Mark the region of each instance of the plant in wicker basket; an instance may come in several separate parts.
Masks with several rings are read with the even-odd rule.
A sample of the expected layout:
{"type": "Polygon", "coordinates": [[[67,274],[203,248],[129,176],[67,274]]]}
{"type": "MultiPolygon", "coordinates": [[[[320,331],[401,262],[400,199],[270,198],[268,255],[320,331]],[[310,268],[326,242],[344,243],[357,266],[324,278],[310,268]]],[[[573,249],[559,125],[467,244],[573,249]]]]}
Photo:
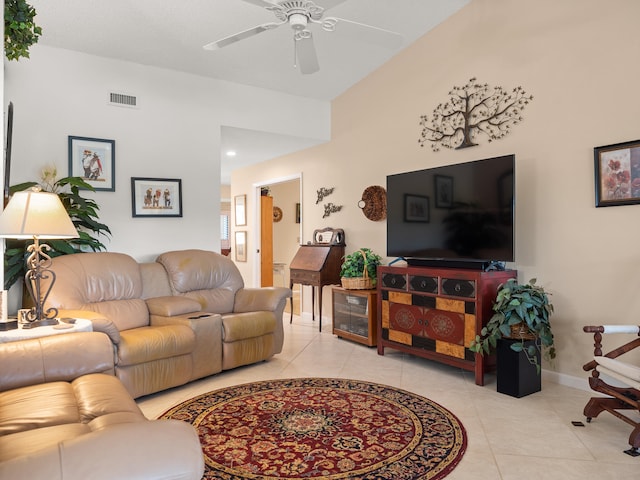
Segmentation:
{"type": "Polygon", "coordinates": [[[493,308],[494,314],[487,324],[470,344],[470,350],[482,354],[488,354],[496,348],[497,340],[501,338],[507,338],[521,340],[510,345],[512,350],[525,353],[529,362],[535,365],[538,375],[540,371],[540,366],[537,359],[537,350],[542,351],[548,360],[555,358],[554,339],[550,324],[549,318],[553,312],[553,307],[544,288],[535,284],[535,277],[526,284],[518,284],[517,279],[510,279],[499,286],[493,308]],[[530,340],[534,341],[528,345],[524,343],[530,340]]]}
{"type": "Polygon", "coordinates": [[[361,248],[361,249],[345,256],[340,273],[342,286],[347,289],[371,289],[375,287],[377,276],[377,266],[381,264],[382,258],[373,252],[368,248],[361,248]]]}

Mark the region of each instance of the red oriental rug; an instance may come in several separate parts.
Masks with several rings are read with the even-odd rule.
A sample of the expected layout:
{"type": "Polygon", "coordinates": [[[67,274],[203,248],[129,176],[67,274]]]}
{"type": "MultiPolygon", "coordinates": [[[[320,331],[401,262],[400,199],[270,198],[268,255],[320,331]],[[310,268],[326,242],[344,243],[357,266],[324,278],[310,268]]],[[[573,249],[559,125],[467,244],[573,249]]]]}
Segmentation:
{"type": "Polygon", "coordinates": [[[454,469],[464,453],[467,442],[465,430],[459,420],[449,411],[431,400],[397,388],[357,380],[316,378],[299,378],[258,382],[225,388],[198,396],[170,409],[160,417],[178,419],[193,424],[198,430],[206,464],[204,479],[338,479],[353,478],[374,480],[387,479],[441,479],[454,469]]]}

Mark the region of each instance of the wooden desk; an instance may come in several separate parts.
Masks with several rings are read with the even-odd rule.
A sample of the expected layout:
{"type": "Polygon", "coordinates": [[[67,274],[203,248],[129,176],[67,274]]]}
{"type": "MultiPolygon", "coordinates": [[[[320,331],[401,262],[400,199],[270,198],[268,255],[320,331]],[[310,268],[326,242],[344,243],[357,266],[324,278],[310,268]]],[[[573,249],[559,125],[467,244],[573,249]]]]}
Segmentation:
{"type": "MultiPolygon", "coordinates": [[[[290,264],[290,289],[296,283],[303,285],[308,285],[312,286],[312,319],[315,319],[315,287],[319,288],[319,331],[321,331],[322,325],[322,289],[324,285],[340,284],[340,271],[345,251],[344,245],[332,245],[310,244],[301,246],[290,264]]],[[[292,322],[293,312],[293,300],[291,297],[291,312],[290,323],[292,322]]]]}

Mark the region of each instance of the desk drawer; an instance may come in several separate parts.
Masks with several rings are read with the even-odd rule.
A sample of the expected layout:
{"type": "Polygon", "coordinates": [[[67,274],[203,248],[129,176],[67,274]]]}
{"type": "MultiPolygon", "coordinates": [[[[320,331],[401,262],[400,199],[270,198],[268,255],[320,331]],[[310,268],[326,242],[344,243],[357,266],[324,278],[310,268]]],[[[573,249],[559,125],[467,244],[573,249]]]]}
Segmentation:
{"type": "Polygon", "coordinates": [[[319,285],[321,277],[321,272],[309,271],[292,270],[290,273],[290,279],[291,283],[309,284],[314,285],[319,285]]]}

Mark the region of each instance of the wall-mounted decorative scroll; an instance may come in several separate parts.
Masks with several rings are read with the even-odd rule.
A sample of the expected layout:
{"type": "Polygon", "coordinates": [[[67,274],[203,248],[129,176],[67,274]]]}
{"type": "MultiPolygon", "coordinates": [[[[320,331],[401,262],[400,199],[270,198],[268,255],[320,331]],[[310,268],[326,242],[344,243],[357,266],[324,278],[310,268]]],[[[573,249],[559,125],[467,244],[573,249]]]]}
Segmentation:
{"type": "Polygon", "coordinates": [[[322,218],[325,218],[329,216],[333,213],[339,212],[343,207],[342,205],[339,206],[332,203],[329,203],[324,205],[324,213],[322,218]]]}
{"type": "Polygon", "coordinates": [[[419,125],[423,128],[418,142],[422,148],[429,141],[433,151],[437,152],[440,148],[459,149],[476,146],[480,134],[486,134],[489,142],[502,138],[508,134],[513,126],[523,121],[522,112],[534,97],[527,94],[521,86],[516,87],[511,90],[505,89],[501,86],[493,87],[486,83],[482,84],[471,78],[467,84],[461,87],[455,86],[449,93],[450,99],[435,108],[430,119],[425,115],[421,115],[419,125]]]}
{"type": "Polygon", "coordinates": [[[316,204],[320,203],[323,199],[333,193],[335,187],[328,188],[322,187],[317,191],[317,197],[316,204]]]}

